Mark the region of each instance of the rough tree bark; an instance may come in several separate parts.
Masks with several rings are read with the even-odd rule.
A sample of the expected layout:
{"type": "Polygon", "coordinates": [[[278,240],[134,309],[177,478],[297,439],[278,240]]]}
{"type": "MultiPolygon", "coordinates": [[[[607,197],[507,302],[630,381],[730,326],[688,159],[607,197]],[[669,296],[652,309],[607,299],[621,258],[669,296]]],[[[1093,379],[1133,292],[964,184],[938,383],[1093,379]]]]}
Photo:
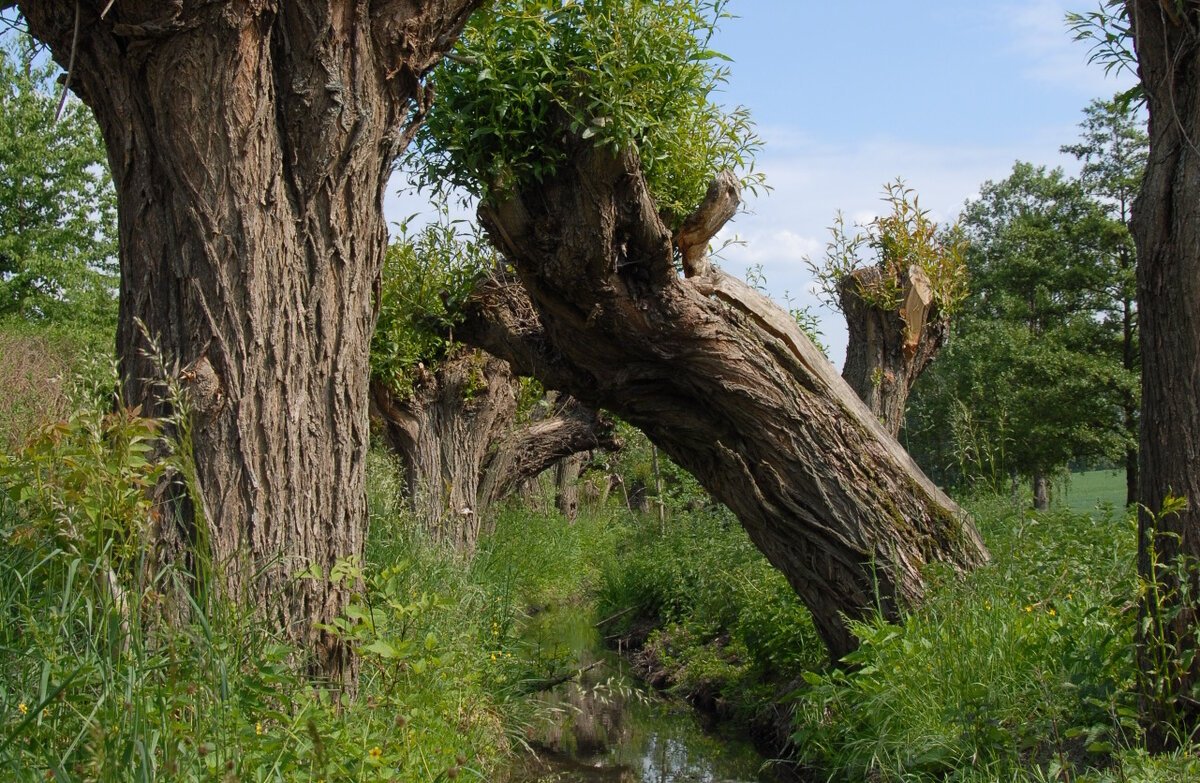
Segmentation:
{"type": "Polygon", "coordinates": [[[554,400],[548,415],[520,426],[516,425],[518,382],[508,363],[481,351],[461,350],[440,363],[435,372],[423,371],[412,394],[401,398],[377,380],[371,383],[372,409],[387,444],[403,461],[409,503],[423,525],[437,540],[449,542],[462,551],[473,551],[490,506],[515,491],[520,484],[578,453],[598,448],[617,449],[611,421],[567,396],[554,400]]]}
{"type": "MultiPolygon", "coordinates": [[[[964,570],[987,560],[986,550],[965,514],[924,476],[787,314],[742,283],[716,270],[694,250],[712,239],[708,231],[688,237],[679,250],[690,276],[681,280],[674,267],[675,238],[661,220],[633,154],[615,155],[580,141],[569,163],[539,186],[483,203],[479,215],[492,239],[514,265],[521,283],[496,281],[478,293],[463,337],[512,362],[517,370],[630,421],[734,512],[758,547],[786,577],[808,607],[831,653],[837,658],[855,647],[845,619],[861,618],[878,606],[891,618],[923,596],[922,566],[936,560],[964,570]]],[[[728,200],[737,201],[736,182],[717,181],[699,212],[728,212],[728,200]]],[[[714,232],[723,221],[687,220],[685,227],[705,223],[714,232]]]]}
{"type": "Polygon", "coordinates": [[[933,289],[927,276],[919,267],[911,266],[900,281],[902,304],[898,309],[885,309],[863,294],[878,287],[883,273],[879,266],[860,268],[841,280],[839,287],[839,300],[848,328],[848,346],[842,376],[894,438],[903,424],[908,396],[913,384],[934,358],[943,345],[949,330],[949,318],[940,313],[934,301],[933,289]]]}
{"type": "Polygon", "coordinates": [[[373,324],[372,293],[387,242],[381,203],[392,163],[427,106],[422,77],[452,44],[479,0],[359,0],[250,0],[219,2],[208,0],[19,0],[30,30],[71,73],[70,86],[92,108],[104,136],[118,197],[121,281],[118,347],[125,403],[159,414],[169,410],[147,339],[179,368],[189,399],[199,515],[180,513],[162,525],[163,557],[175,561],[202,537],[231,597],[250,597],[296,641],[313,649],[313,670],[339,681],[353,677],[351,655],[339,641],[311,630],[314,621],[328,622],[343,609],[345,590],[316,580],[294,580],[293,573],[360,553],[366,521],[364,467],[368,438],[367,358],[373,324]],[[202,519],[208,530],[200,537],[192,519],[202,519]]]}
{"type": "Polygon", "coordinates": [[[577,519],[580,501],[580,489],[579,484],[582,473],[588,459],[587,452],[572,455],[557,462],[555,466],[555,504],[558,511],[567,519],[572,522],[577,519]]]}
{"type": "Polygon", "coordinates": [[[1038,511],[1048,511],[1050,507],[1050,485],[1049,478],[1043,473],[1039,471],[1032,478],[1033,508],[1038,511]]]}
{"type": "Polygon", "coordinates": [[[1139,660],[1147,676],[1143,678],[1144,707],[1151,724],[1151,741],[1160,746],[1191,735],[1185,732],[1177,738],[1162,729],[1162,721],[1182,718],[1190,728],[1200,724],[1200,706],[1195,690],[1200,680],[1200,655],[1179,673],[1156,671],[1155,653],[1167,645],[1181,656],[1196,649],[1200,600],[1194,565],[1200,554],[1200,473],[1197,469],[1197,445],[1200,441],[1200,152],[1196,145],[1200,128],[1200,3],[1129,0],[1126,5],[1132,26],[1140,74],[1149,112],[1149,156],[1141,191],[1134,205],[1132,227],[1137,249],[1138,306],[1142,364],[1142,407],[1140,438],[1139,512],[1140,530],[1139,569],[1143,577],[1158,584],[1158,590],[1144,591],[1142,613],[1159,621],[1139,625],[1139,660]],[[1175,567],[1182,557],[1191,561],[1191,590],[1180,593],[1175,567]],[[1170,495],[1186,499],[1187,509],[1174,514],[1155,516],[1170,495]],[[1161,623],[1165,638],[1156,638],[1161,623]]]}

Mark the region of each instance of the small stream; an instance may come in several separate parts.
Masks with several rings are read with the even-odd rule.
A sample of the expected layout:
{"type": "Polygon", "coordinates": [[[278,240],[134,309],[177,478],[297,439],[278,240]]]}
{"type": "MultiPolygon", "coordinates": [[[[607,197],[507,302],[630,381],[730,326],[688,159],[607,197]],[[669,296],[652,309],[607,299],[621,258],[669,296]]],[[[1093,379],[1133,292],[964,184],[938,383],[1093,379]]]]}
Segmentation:
{"type": "Polygon", "coordinates": [[[603,648],[591,614],[567,607],[542,613],[534,618],[526,638],[532,654],[548,660],[574,660],[584,672],[576,679],[542,694],[546,718],[530,728],[527,740],[536,753],[510,770],[506,783],[767,783],[778,780],[765,771],[766,760],[743,740],[704,732],[693,709],[645,688],[633,677],[622,658],[603,648]]]}

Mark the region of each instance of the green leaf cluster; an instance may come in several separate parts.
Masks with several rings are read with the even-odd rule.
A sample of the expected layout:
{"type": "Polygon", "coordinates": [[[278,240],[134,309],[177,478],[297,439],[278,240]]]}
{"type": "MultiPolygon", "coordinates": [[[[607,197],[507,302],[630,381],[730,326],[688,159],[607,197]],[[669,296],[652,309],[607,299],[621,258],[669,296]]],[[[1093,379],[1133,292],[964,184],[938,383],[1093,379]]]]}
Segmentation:
{"type": "Polygon", "coordinates": [[[87,108],[76,99],[67,100],[57,121],[58,98],[52,82],[53,66],[38,63],[27,41],[12,51],[0,48],[0,315],[14,315],[26,319],[60,321],[69,320],[78,325],[102,327],[116,322],[117,256],[115,196],[108,173],[104,146],[95,122],[87,108]]]}
{"type": "Polygon", "coordinates": [[[933,289],[934,302],[942,314],[948,316],[958,309],[968,293],[968,278],[966,261],[967,241],[959,225],[939,226],[920,205],[918,194],[898,179],[885,186],[883,200],[891,211],[864,225],[848,229],[840,211],[835,217],[824,260],[820,263],[805,259],[827,304],[840,309],[840,291],[855,271],[873,265],[879,269],[880,276],[868,286],[857,280],[859,296],[885,311],[898,309],[902,303],[904,282],[910,269],[919,268],[925,273],[933,289]]]}
{"type": "Polygon", "coordinates": [[[382,271],[378,323],[371,344],[371,376],[388,386],[397,396],[404,397],[411,393],[420,367],[433,368],[446,354],[453,342],[453,329],[461,320],[461,307],[481,277],[499,262],[481,235],[464,232],[461,224],[442,218],[412,235],[403,227],[399,238],[389,246],[382,271]]]}
{"type": "Polygon", "coordinates": [[[581,141],[637,151],[653,197],[670,222],[678,225],[700,202],[716,170],[744,170],[744,183],[752,187],[762,180],[753,174],[752,157],[759,144],[745,108],[726,109],[713,101],[713,94],[727,78],[726,57],[709,47],[711,36],[725,13],[726,0],[499,0],[474,18],[453,53],[436,71],[437,100],[419,136],[415,153],[421,184],[460,186],[476,197],[501,197],[552,177],[581,141]]]}

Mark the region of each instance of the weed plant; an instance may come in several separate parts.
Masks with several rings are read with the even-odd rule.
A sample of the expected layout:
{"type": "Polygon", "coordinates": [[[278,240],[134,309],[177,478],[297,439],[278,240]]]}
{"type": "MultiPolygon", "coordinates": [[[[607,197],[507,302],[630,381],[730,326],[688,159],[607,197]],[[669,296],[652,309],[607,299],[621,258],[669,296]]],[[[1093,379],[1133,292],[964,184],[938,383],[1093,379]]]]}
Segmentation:
{"type": "Polygon", "coordinates": [[[895,624],[873,619],[853,626],[861,646],[838,667],[830,667],[807,614],[780,575],[770,568],[729,514],[711,507],[689,514],[678,505],[664,527],[655,517],[635,522],[602,577],[597,600],[601,616],[619,615],[608,630],[645,643],[640,655],[655,676],[679,691],[751,724],[781,707],[793,709],[791,752],[806,764],[812,779],[854,781],[1185,781],[1200,779],[1200,764],[1193,749],[1153,757],[1145,751],[1137,706],[1133,637],[1137,620],[1136,525],[1132,519],[1103,508],[1090,514],[1028,512],[1004,498],[986,496],[968,503],[994,556],[992,563],[964,577],[933,568],[927,603],[895,624]]]}

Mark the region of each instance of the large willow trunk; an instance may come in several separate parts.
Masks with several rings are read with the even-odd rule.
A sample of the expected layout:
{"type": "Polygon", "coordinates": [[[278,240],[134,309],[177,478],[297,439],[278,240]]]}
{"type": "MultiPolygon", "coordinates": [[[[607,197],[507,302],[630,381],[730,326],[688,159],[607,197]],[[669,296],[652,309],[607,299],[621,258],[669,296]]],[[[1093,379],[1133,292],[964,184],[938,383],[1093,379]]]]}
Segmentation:
{"type": "Polygon", "coordinates": [[[410,394],[399,395],[378,381],[371,383],[372,407],[384,439],[404,464],[408,503],[420,523],[435,540],[452,544],[461,551],[472,551],[486,523],[488,510],[527,481],[578,453],[600,448],[617,449],[612,422],[569,397],[551,398],[545,415],[520,423],[517,419],[518,380],[506,362],[481,351],[460,350],[441,362],[434,371],[423,371],[410,394]]]}
{"type": "Polygon", "coordinates": [[[466,337],[548,385],[613,412],[643,430],[652,441],[734,511],[756,545],[786,577],[808,607],[833,656],[841,656],[856,646],[845,620],[864,617],[878,605],[890,619],[923,597],[922,567],[936,561],[964,570],[987,560],[987,553],[966,515],[922,474],[914,463],[785,313],[742,283],[710,267],[699,251],[737,205],[736,187],[727,177],[716,181],[703,208],[673,238],[648,193],[635,155],[613,155],[582,142],[572,160],[544,183],[483,205],[479,215],[493,240],[515,266],[521,285],[498,282],[478,294],[466,337]],[[674,265],[676,241],[689,277],[679,278],[674,265]]]}
{"type": "Polygon", "coordinates": [[[1149,112],[1149,155],[1141,192],[1134,205],[1132,229],[1137,248],[1138,314],[1142,363],[1142,404],[1138,492],[1140,529],[1139,572],[1152,588],[1142,593],[1143,622],[1139,624],[1139,662],[1143,670],[1142,693],[1153,746],[1186,743],[1200,723],[1200,706],[1196,690],[1200,683],[1200,656],[1195,655],[1200,631],[1200,579],[1196,578],[1200,553],[1200,472],[1197,468],[1197,445],[1200,441],[1200,152],[1196,145],[1200,130],[1200,4],[1131,0],[1126,4],[1133,26],[1139,69],[1149,112]],[[1188,507],[1173,513],[1160,514],[1171,495],[1185,500],[1188,507]]]}
{"type": "Polygon", "coordinates": [[[118,344],[125,402],[161,414],[170,408],[152,352],[158,350],[184,383],[192,416],[190,435],[197,476],[196,514],[182,513],[161,526],[163,557],[177,561],[199,540],[207,541],[221,583],[232,598],[250,598],[294,640],[313,650],[314,670],[338,681],[352,678],[349,652],[339,641],[311,630],[340,613],[347,595],[341,587],[293,576],[310,565],[324,568],[361,552],[366,521],[364,464],[368,440],[367,358],[373,323],[372,296],[387,241],[381,203],[392,163],[425,106],[421,78],[452,43],[478,0],[339,2],[335,0],[247,0],[239,2],[132,0],[20,0],[33,36],[48,44],[60,65],[72,62],[71,86],[94,111],[106,142],[119,205],[121,291],[118,344]]]}

